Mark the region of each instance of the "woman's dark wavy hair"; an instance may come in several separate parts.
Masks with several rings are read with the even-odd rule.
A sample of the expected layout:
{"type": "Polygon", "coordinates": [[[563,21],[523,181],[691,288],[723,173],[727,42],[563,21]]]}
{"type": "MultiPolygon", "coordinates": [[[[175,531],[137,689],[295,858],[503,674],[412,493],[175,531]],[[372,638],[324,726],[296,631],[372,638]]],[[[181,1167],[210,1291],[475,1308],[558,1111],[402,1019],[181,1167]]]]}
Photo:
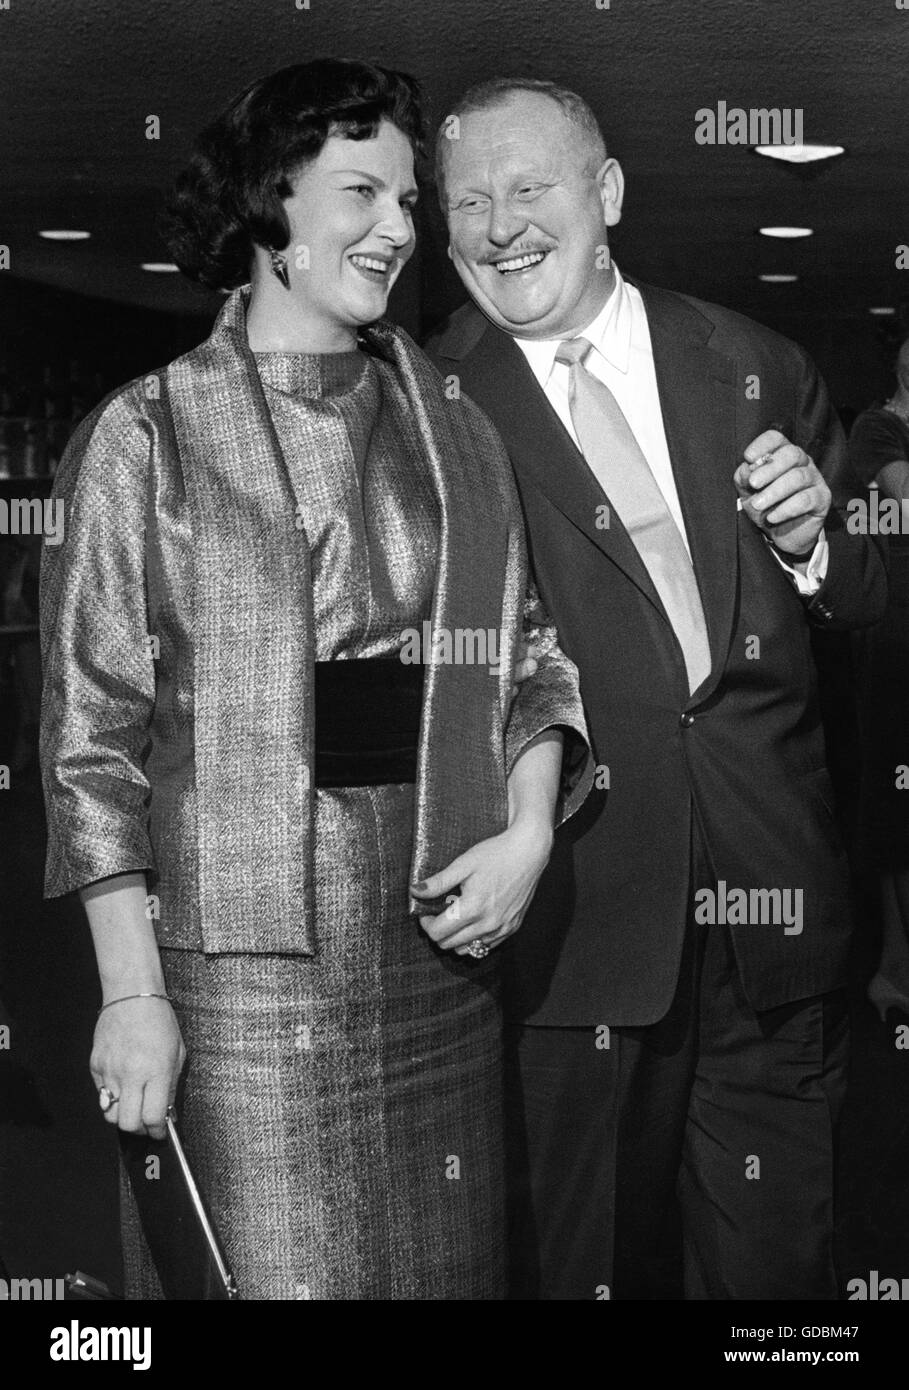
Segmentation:
{"type": "Polygon", "coordinates": [[[257,81],[238,96],[199,136],[188,167],[178,176],[161,225],[162,234],[177,265],[189,278],[211,289],[229,290],[249,281],[254,244],[284,250],[291,234],[282,199],[292,195],[291,177],[307,162],[317,157],[329,135],[340,134],[357,141],[373,136],[384,118],[406,135],[418,157],[424,150],[425,128],[419,84],[406,73],[352,60],[321,59],[284,68],[257,81]]]}

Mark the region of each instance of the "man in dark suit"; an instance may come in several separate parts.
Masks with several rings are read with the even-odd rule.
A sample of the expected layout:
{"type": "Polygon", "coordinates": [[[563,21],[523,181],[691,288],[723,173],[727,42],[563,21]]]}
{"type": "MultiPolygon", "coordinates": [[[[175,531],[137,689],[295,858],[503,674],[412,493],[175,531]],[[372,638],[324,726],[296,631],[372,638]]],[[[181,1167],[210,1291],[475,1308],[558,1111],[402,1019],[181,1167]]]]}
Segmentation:
{"type": "Polygon", "coordinates": [[[442,374],[484,408],[507,442],[522,497],[538,588],[577,667],[599,766],[597,793],[561,831],[523,928],[503,949],[510,1056],[508,1084],[513,1296],[528,1298],[836,1298],[832,1240],[833,1135],[844,1091],[847,1018],[843,992],[850,921],[846,865],[833,814],[808,629],[861,627],[879,618],[887,581],[877,549],[846,531],[830,500],[843,457],[843,437],[815,368],[801,348],[734,312],[623,279],[610,257],[605,231],[621,218],[623,179],[585,102],[551,83],[501,81],[474,87],[444,122],[438,140],[438,175],[454,263],[474,303],[457,312],[428,348],[442,374]]]}

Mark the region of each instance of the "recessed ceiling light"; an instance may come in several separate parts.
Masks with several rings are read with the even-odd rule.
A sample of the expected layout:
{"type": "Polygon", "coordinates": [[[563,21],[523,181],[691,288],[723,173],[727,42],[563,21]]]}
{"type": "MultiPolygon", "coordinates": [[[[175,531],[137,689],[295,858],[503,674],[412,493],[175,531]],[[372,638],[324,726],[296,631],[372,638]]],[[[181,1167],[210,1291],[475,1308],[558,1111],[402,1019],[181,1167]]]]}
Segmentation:
{"type": "Polygon", "coordinates": [[[760,234],[766,237],[784,239],[795,239],[808,237],[814,234],[812,228],[785,226],[759,227],[760,234]]]}
{"type": "Polygon", "coordinates": [[[845,153],[845,148],[839,145],[801,144],[774,144],[770,145],[758,145],[753,148],[757,154],[783,161],[798,164],[805,164],[835,157],[845,153]]]}
{"type": "Polygon", "coordinates": [[[798,276],[793,274],[769,273],[759,275],[759,279],[766,283],[780,284],[787,283],[792,283],[798,280],[798,276]]]}
{"type": "Polygon", "coordinates": [[[896,316],[896,311],[895,307],[889,306],[876,306],[869,307],[868,311],[871,315],[883,317],[896,316]]]}
{"type": "Polygon", "coordinates": [[[175,273],[179,271],[179,268],[176,264],[163,262],[143,262],[140,268],[144,271],[152,273],[175,273]]]}
{"type": "Polygon", "coordinates": [[[90,231],[71,229],[46,229],[39,231],[39,236],[47,240],[65,242],[83,241],[89,239],[91,235],[90,231]]]}

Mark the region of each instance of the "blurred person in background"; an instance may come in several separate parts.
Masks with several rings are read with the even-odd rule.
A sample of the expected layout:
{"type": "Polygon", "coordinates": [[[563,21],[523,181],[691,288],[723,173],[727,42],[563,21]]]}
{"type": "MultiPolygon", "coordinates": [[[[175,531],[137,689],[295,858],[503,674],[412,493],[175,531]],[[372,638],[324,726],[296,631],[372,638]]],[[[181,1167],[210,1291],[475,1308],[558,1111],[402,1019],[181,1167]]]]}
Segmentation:
{"type": "Polygon", "coordinates": [[[899,350],[896,366],[897,387],[890,399],[863,412],[855,421],[849,439],[849,458],[855,476],[869,491],[869,519],[878,514],[880,529],[886,499],[898,505],[888,510],[901,519],[895,527],[889,519],[886,525],[890,564],[889,600],[883,621],[859,638],[859,710],[862,750],[862,765],[857,838],[859,864],[879,876],[882,935],[880,959],[867,993],[883,1019],[891,1007],[909,1016],[909,763],[909,530],[901,518],[909,515],[909,337],[899,350]],[[877,489],[876,504],[871,489],[877,489]]]}

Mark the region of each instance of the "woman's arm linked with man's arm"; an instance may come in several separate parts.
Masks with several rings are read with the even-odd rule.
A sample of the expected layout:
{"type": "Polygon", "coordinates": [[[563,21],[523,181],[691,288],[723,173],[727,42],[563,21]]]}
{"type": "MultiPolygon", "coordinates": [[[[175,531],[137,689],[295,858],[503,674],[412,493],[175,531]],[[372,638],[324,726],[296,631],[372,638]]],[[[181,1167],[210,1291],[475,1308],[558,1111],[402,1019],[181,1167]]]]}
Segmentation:
{"type": "Polygon", "coordinates": [[[423,883],[411,886],[415,897],[431,899],[450,895],[449,905],[442,914],[421,916],[422,927],[441,948],[465,955],[473,942],[496,947],[520,928],[552,849],[554,828],[578,809],[593,784],[593,763],[580,693],[577,669],[559,648],[557,631],[543,609],[535,588],[531,583],[524,605],[523,644],[519,647],[515,678],[518,683],[505,731],[509,826],[500,834],[481,841],[423,883]]]}

